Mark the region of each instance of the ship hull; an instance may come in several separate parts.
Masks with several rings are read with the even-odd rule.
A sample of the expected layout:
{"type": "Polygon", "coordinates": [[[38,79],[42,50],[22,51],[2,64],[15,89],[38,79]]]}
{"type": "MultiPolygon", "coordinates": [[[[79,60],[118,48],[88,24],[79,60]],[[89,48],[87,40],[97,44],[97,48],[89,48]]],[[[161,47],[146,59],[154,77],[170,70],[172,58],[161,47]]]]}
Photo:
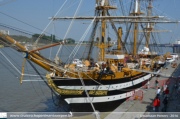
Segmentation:
{"type": "MultiPolygon", "coordinates": [[[[48,79],[48,80],[50,84],[49,84],[57,93],[61,95],[61,99],[63,99],[70,107],[72,112],[93,112],[93,109],[91,103],[94,105],[95,109],[101,112],[105,112],[112,111],[118,107],[123,102],[131,96],[132,96],[132,91],[139,90],[138,88],[143,87],[141,86],[145,85],[145,81],[149,80],[151,79],[153,75],[152,74],[144,73],[143,72],[136,75],[130,77],[126,77],[117,79],[96,79],[97,80],[92,79],[88,79],[68,78],[61,78],[55,79],[52,77],[50,78],[54,80],[52,80],[48,79]],[[89,97],[88,97],[86,93],[89,93],[89,97]],[[83,81],[84,87],[82,84],[83,81]]],[[[162,64],[157,67],[154,67],[154,72],[158,72],[161,67],[165,65],[166,64],[162,64]]]]}
{"type": "MultiPolygon", "coordinates": [[[[101,83],[105,86],[109,86],[108,92],[107,95],[101,96],[103,95],[88,95],[91,97],[89,98],[87,97],[85,92],[81,95],[62,95],[62,98],[70,105],[71,109],[71,111],[76,112],[93,112],[92,106],[90,105],[91,100],[96,110],[103,112],[111,111],[115,109],[123,102],[128,98],[127,93],[128,92],[132,91],[139,88],[143,86],[143,82],[148,80],[153,76],[150,74],[142,73],[138,75],[133,77],[121,79],[117,79],[121,81],[111,82],[103,81],[102,79],[101,83]],[[118,90],[118,87],[122,87],[120,88],[118,90]]],[[[82,89],[82,84],[81,84],[77,81],[81,79],[74,79],[73,82],[71,78],[70,80],[72,81],[66,82],[58,83],[62,81],[55,81],[54,79],[54,83],[59,87],[66,89],[72,89],[77,90],[77,86],[79,88],[80,84],[82,89]]],[[[86,88],[89,91],[92,86],[97,86],[97,82],[96,85],[91,82],[90,84],[87,80],[86,80],[84,80],[86,88]]],[[[102,90],[98,84],[98,88],[95,89],[97,90],[102,90]]],[[[67,80],[64,81],[67,81],[68,79],[67,80]]]]}
{"type": "MultiPolygon", "coordinates": [[[[119,94],[113,95],[111,95],[103,96],[104,100],[103,101],[102,96],[90,96],[90,98],[95,98],[97,102],[93,102],[93,99],[92,100],[93,105],[95,109],[96,110],[100,112],[107,112],[112,111],[114,110],[124,102],[128,98],[127,96],[127,92],[138,89],[138,88],[142,87],[142,83],[141,83],[139,84],[138,84],[134,86],[123,89],[125,91],[119,91],[119,94]],[[119,97],[121,96],[121,98],[117,98],[119,97]]],[[[78,100],[79,100],[76,96],[76,101],[78,102],[76,103],[71,102],[72,98],[70,100],[68,96],[63,96],[65,100],[70,106],[72,112],[93,112],[93,109],[87,98],[87,97],[83,99],[84,100],[77,101],[78,100]],[[84,104],[83,101],[85,102],[84,104]]],[[[80,98],[82,99],[82,97],[78,97],[80,98]]]]}

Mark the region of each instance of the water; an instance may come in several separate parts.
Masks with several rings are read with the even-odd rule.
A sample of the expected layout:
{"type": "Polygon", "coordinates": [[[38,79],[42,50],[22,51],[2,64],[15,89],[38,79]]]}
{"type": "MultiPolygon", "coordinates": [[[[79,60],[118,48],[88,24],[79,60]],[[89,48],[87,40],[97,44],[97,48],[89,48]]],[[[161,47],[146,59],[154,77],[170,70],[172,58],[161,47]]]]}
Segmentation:
{"type": "MultiPolygon", "coordinates": [[[[0,87],[0,112],[61,112],[65,111],[65,108],[60,107],[56,107],[53,103],[51,92],[44,82],[40,81],[39,82],[35,81],[26,82],[24,81],[22,85],[20,83],[20,79],[21,75],[14,69],[4,57],[0,54],[0,82],[1,80],[0,87]]],[[[10,48],[6,47],[2,48],[0,48],[0,49],[17,68],[21,73],[21,71],[23,63],[23,58],[22,53],[20,53],[10,48]]],[[[60,54],[62,56],[61,60],[66,61],[70,53],[73,50],[74,46],[68,46],[67,50],[64,46],[62,52],[60,52],[60,54]]],[[[37,75],[35,71],[32,68],[26,60],[25,70],[24,74],[35,74],[37,75]]],[[[47,71],[36,65],[35,65],[39,72],[44,76],[46,75],[47,71]]],[[[52,53],[50,58],[53,59],[56,54],[57,50],[60,47],[55,47],[52,49],[52,53]]],[[[49,54],[50,48],[46,49],[41,52],[43,56],[48,57],[49,57],[49,54]]],[[[80,57],[84,52],[85,46],[81,46],[78,53],[80,57]]],[[[39,78],[40,77],[30,77],[24,76],[24,80],[32,80],[39,78]]],[[[167,49],[170,50],[171,53],[172,51],[171,47],[167,49]]],[[[93,50],[97,52],[97,48],[93,48],[95,49],[93,50]]],[[[95,53],[93,53],[92,56],[95,57],[95,53]]],[[[75,57],[73,58],[77,58],[79,57],[75,57]]],[[[165,48],[162,49],[166,50],[165,48]]]]}
{"type": "MultiPolygon", "coordinates": [[[[21,86],[20,81],[20,76],[17,72],[12,66],[8,65],[9,64],[4,58],[1,54],[0,57],[0,81],[1,79],[0,88],[0,112],[58,112],[62,112],[65,110],[62,108],[57,107],[53,104],[51,92],[44,82],[40,81],[40,82],[31,81],[33,82],[24,82],[21,86]],[[8,69],[6,68],[4,67],[8,67],[8,69]]],[[[12,49],[6,47],[0,49],[12,62],[21,72],[21,70],[23,62],[23,58],[22,54],[12,49]]],[[[24,74],[36,74],[36,73],[26,61],[25,71],[24,74]]],[[[46,71],[40,67],[35,66],[37,67],[42,75],[45,76],[47,72],[48,71],[46,71]]],[[[30,77],[24,76],[24,80],[26,80],[31,79],[29,80],[37,79],[37,77],[30,77]]]]}

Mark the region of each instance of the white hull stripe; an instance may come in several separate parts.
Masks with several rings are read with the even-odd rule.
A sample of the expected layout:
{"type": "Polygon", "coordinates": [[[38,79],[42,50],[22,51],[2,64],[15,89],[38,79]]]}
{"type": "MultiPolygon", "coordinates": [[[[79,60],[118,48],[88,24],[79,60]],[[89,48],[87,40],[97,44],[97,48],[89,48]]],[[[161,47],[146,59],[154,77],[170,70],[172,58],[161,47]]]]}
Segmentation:
{"type": "MultiPolygon", "coordinates": [[[[133,94],[129,93],[128,92],[128,96],[127,93],[124,93],[122,94],[110,96],[95,97],[90,97],[90,99],[92,102],[93,103],[107,102],[119,100],[129,97],[133,94]]],[[[87,97],[82,97],[84,98],[66,98],[65,100],[68,104],[75,103],[90,103],[87,97]]],[[[150,74],[146,76],[146,80],[152,75],[150,74]]],[[[138,78],[137,80],[139,80],[138,78]]]]}
{"type": "MultiPolygon", "coordinates": [[[[112,96],[98,97],[90,97],[90,100],[92,100],[92,103],[96,103],[105,102],[114,101],[126,98],[126,96],[127,98],[126,93],[121,94],[112,96]]],[[[75,103],[90,103],[88,99],[89,98],[66,98],[65,100],[68,104],[75,103]]]]}
{"type": "MultiPolygon", "coordinates": [[[[137,79],[133,81],[131,81],[124,83],[109,85],[99,85],[87,86],[85,87],[87,91],[88,90],[106,90],[110,91],[117,90],[130,87],[134,85],[136,85],[143,82],[144,81],[145,81],[151,77],[151,74],[149,74],[145,76],[137,79]]],[[[58,86],[58,88],[65,89],[80,90],[84,90],[84,87],[82,86],[58,86]]]]}

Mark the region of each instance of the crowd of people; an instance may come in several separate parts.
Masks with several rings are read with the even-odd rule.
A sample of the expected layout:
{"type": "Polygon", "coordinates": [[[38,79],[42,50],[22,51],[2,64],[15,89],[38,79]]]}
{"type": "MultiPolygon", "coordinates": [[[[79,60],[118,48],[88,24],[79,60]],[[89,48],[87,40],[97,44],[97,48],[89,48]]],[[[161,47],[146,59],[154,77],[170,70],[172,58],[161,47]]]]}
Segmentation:
{"type": "MultiPolygon", "coordinates": [[[[155,81],[155,86],[157,90],[156,95],[156,97],[153,103],[153,105],[155,112],[159,112],[159,109],[161,105],[161,98],[160,100],[161,93],[161,89],[158,85],[159,82],[158,77],[155,81]]],[[[166,112],[167,111],[167,107],[169,95],[169,89],[167,85],[164,85],[162,88],[163,91],[162,92],[163,99],[162,102],[164,106],[161,110],[162,112],[166,112]]]]}
{"type": "Polygon", "coordinates": [[[115,64],[111,63],[113,64],[109,64],[107,61],[105,64],[105,62],[99,65],[98,63],[92,61],[91,63],[90,61],[90,65],[88,67],[89,71],[91,68],[98,67],[100,67],[98,68],[102,71],[107,71],[107,69],[109,69],[111,65],[114,66],[116,66],[119,72],[122,71],[123,66],[124,68],[124,63],[122,62],[116,62],[115,64]]]}
{"type": "MultiPolygon", "coordinates": [[[[162,94],[163,98],[162,102],[163,100],[162,104],[163,102],[164,106],[161,110],[162,112],[166,112],[167,110],[166,111],[168,102],[169,94],[169,89],[167,85],[164,85],[163,88],[162,94]]],[[[156,97],[154,101],[153,105],[155,109],[154,108],[155,112],[159,112],[159,108],[161,105],[161,100],[160,102],[161,98],[160,100],[161,96],[160,98],[161,93],[161,89],[159,86],[156,93],[156,97]]]]}

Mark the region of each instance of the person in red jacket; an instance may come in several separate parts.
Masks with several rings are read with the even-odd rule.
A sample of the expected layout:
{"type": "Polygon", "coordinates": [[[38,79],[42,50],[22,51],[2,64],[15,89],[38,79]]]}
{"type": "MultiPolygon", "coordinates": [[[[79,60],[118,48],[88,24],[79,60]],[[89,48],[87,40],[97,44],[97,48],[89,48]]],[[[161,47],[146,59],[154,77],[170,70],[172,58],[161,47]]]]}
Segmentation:
{"type": "Polygon", "coordinates": [[[155,112],[159,112],[160,102],[160,101],[157,95],[156,98],[154,101],[153,105],[155,108],[155,112]]]}
{"type": "Polygon", "coordinates": [[[168,97],[169,93],[169,91],[168,86],[165,90],[165,97],[168,97]]]}

